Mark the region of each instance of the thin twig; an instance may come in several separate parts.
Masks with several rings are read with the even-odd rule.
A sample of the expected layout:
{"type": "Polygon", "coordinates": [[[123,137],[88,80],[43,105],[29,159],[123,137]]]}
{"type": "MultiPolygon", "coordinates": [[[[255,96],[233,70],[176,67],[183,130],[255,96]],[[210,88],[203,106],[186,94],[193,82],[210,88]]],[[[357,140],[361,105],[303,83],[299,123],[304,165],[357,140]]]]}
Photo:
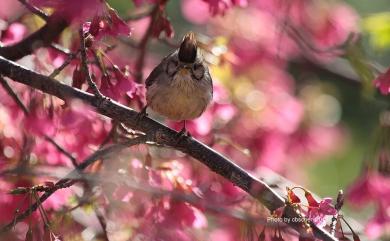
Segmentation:
{"type": "Polygon", "coordinates": [[[38,16],[42,19],[46,21],[48,20],[49,16],[44,12],[40,9],[34,6],[25,0],[17,0],[21,3],[26,7],[29,11],[38,16]]]}
{"type": "Polygon", "coordinates": [[[100,145],[100,148],[104,146],[110,142],[116,134],[116,129],[117,123],[114,121],[113,120],[111,128],[109,132],[100,145]]]}
{"type": "Polygon", "coordinates": [[[54,78],[67,66],[71,63],[72,60],[76,58],[80,51],[81,50],[79,50],[74,53],[70,53],[67,58],[62,65],[55,69],[53,71],[49,76],[49,77],[54,78]]]}
{"type": "Polygon", "coordinates": [[[140,51],[135,64],[135,80],[138,84],[143,82],[143,76],[142,72],[144,65],[148,43],[151,37],[153,32],[153,28],[157,18],[158,14],[160,14],[160,5],[157,3],[154,7],[150,15],[151,15],[151,19],[148,27],[145,33],[138,46],[138,47],[140,51]]]}
{"type": "Polygon", "coordinates": [[[51,143],[51,144],[55,146],[57,150],[61,152],[63,154],[70,159],[74,167],[77,167],[78,165],[77,160],[72,154],[67,151],[62,147],[52,138],[46,135],[45,134],[45,139],[51,143]]]}
{"type": "MultiPolygon", "coordinates": [[[[68,188],[70,184],[68,183],[70,182],[61,182],[63,183],[58,183],[52,186],[45,186],[39,185],[31,187],[18,187],[10,191],[9,194],[16,195],[24,194],[32,192],[32,191],[37,192],[48,192],[52,190],[53,188],[57,190],[60,189],[68,188]]],[[[72,180],[76,182],[79,180],[72,180]]]]}
{"type": "Polygon", "coordinates": [[[103,233],[103,237],[104,241],[109,241],[107,230],[107,224],[104,216],[103,215],[103,214],[100,209],[96,206],[94,206],[94,211],[96,215],[100,225],[101,225],[103,233]]]}
{"type": "Polygon", "coordinates": [[[84,33],[82,28],[80,28],[79,31],[80,42],[81,58],[81,68],[85,75],[89,86],[97,98],[103,99],[104,97],[101,93],[93,80],[88,68],[87,59],[87,55],[85,41],[84,33]]]}
{"type": "Polygon", "coordinates": [[[1,76],[0,77],[0,82],[3,87],[6,91],[20,108],[21,108],[25,115],[28,115],[29,113],[29,111],[17,94],[16,94],[6,80],[1,76]]]}
{"type": "Polygon", "coordinates": [[[340,211],[344,203],[344,195],[343,190],[339,190],[338,195],[336,201],[335,208],[337,211],[337,212],[332,218],[330,226],[330,234],[333,236],[335,236],[337,223],[339,221],[340,211]]]}

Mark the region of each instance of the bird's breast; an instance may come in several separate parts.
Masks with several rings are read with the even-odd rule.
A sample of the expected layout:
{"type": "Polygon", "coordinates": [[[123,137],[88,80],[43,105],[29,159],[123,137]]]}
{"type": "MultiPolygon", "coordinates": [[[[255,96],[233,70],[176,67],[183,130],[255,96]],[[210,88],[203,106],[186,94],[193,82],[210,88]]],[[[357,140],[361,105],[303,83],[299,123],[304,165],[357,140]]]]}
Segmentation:
{"type": "Polygon", "coordinates": [[[168,84],[166,83],[156,82],[148,88],[147,97],[148,106],[156,112],[172,120],[187,120],[196,118],[200,116],[206,108],[212,98],[212,86],[200,81],[193,80],[188,70],[181,68],[168,84]]]}

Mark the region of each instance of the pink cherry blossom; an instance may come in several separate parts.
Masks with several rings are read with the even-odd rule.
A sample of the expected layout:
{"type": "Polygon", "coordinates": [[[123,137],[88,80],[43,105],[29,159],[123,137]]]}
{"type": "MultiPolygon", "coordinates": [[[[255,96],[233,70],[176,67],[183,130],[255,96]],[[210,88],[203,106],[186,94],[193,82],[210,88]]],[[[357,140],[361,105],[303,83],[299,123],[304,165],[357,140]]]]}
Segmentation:
{"type": "Polygon", "coordinates": [[[27,34],[27,30],[25,25],[16,22],[9,25],[2,35],[0,35],[1,39],[0,37],[1,42],[5,45],[10,45],[19,41],[27,34]]]}
{"type": "Polygon", "coordinates": [[[357,180],[350,188],[348,194],[349,200],[355,205],[359,205],[359,206],[371,201],[377,202],[381,202],[386,200],[390,200],[390,179],[387,177],[380,174],[376,172],[370,171],[366,171],[362,177],[357,180]]]}
{"type": "Polygon", "coordinates": [[[105,36],[117,36],[121,35],[126,36],[130,36],[131,30],[128,24],[121,19],[116,11],[112,8],[108,8],[100,15],[94,15],[92,22],[87,22],[83,24],[83,30],[86,34],[88,32],[98,40],[105,36]]]}
{"type": "Polygon", "coordinates": [[[386,72],[378,76],[374,81],[375,86],[377,87],[382,95],[388,95],[390,92],[390,68],[388,68],[386,72]]]}
{"type": "MultiPolygon", "coordinates": [[[[339,45],[346,41],[350,34],[355,33],[359,31],[356,23],[358,19],[357,13],[350,7],[346,5],[340,4],[333,7],[330,7],[324,11],[323,16],[318,16],[316,20],[317,24],[313,24],[306,27],[311,28],[310,31],[312,32],[316,45],[322,48],[330,47],[339,45]]],[[[316,16],[308,15],[314,18],[316,16]]]]}
{"type": "Polygon", "coordinates": [[[57,16],[59,16],[69,21],[74,22],[84,22],[89,19],[96,15],[100,15],[106,7],[104,0],[81,0],[83,1],[77,0],[32,0],[31,3],[36,6],[41,8],[46,7],[53,8],[56,12],[57,16]]]}
{"type": "Polygon", "coordinates": [[[343,146],[345,139],[345,131],[340,127],[331,127],[318,125],[308,128],[300,128],[293,134],[289,144],[288,150],[289,154],[295,157],[300,159],[304,159],[313,160],[313,158],[320,157],[339,150],[343,146]]]}
{"type": "Polygon", "coordinates": [[[360,207],[365,204],[369,202],[375,203],[377,207],[375,216],[369,221],[366,227],[366,233],[370,238],[375,239],[379,237],[390,230],[390,217],[389,213],[390,203],[390,178],[382,175],[374,171],[368,170],[357,180],[353,184],[350,188],[348,194],[348,199],[350,200],[351,204],[360,207]]]}
{"type": "Polygon", "coordinates": [[[41,136],[48,135],[50,136],[55,134],[57,128],[56,128],[58,120],[55,116],[50,114],[50,112],[49,108],[43,108],[39,105],[44,101],[46,101],[41,97],[36,99],[32,103],[32,107],[28,116],[26,117],[25,122],[25,129],[31,133],[37,135],[41,136]]]}
{"type": "Polygon", "coordinates": [[[182,240],[184,241],[191,240],[190,234],[181,230],[191,227],[196,228],[201,228],[206,226],[207,224],[206,220],[202,213],[195,208],[186,203],[166,200],[162,200],[148,211],[145,217],[145,221],[141,226],[139,231],[146,237],[151,240],[158,238],[162,240],[182,240]]]}
{"type": "Polygon", "coordinates": [[[243,7],[247,6],[247,1],[245,0],[202,0],[209,4],[209,9],[212,15],[223,14],[221,15],[225,14],[228,9],[234,6],[238,6],[243,7]]]}
{"type": "Polygon", "coordinates": [[[185,1],[181,1],[181,6],[184,17],[189,21],[195,24],[205,24],[210,20],[211,16],[210,11],[209,13],[209,8],[208,4],[204,1],[194,0],[183,0],[185,1]]]}
{"type": "Polygon", "coordinates": [[[314,208],[309,210],[309,217],[313,222],[319,226],[325,226],[326,224],[326,220],[324,219],[326,215],[335,215],[337,212],[332,204],[332,198],[325,198],[321,200],[318,206],[318,208],[314,208]]]}
{"type": "Polygon", "coordinates": [[[24,10],[23,6],[18,2],[16,0],[16,2],[12,0],[2,0],[1,5],[2,3],[2,7],[0,9],[0,26],[2,20],[12,20],[16,18],[21,14],[24,10]]]}
{"type": "Polygon", "coordinates": [[[141,85],[136,83],[130,74],[127,69],[121,70],[118,66],[114,66],[113,76],[107,76],[103,75],[101,82],[101,89],[102,93],[109,97],[122,102],[124,98],[128,97],[132,99],[144,96],[144,87],[141,85]]]}
{"type": "Polygon", "coordinates": [[[373,218],[369,221],[365,229],[366,232],[369,238],[373,240],[379,238],[383,235],[388,235],[390,232],[390,210],[389,212],[390,207],[390,203],[387,203],[387,205],[380,205],[376,212],[376,213],[373,218]]]}

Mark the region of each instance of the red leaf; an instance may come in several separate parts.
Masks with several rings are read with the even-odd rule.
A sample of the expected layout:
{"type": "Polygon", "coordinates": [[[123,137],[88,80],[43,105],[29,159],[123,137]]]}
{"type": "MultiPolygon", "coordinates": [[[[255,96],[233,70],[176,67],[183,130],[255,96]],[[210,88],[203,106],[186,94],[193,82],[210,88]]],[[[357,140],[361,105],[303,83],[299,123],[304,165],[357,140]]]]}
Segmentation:
{"type": "Polygon", "coordinates": [[[305,194],[305,196],[307,200],[310,207],[319,207],[319,203],[315,200],[311,193],[306,191],[305,194]]]}
{"type": "Polygon", "coordinates": [[[72,82],[72,86],[76,88],[81,89],[82,84],[85,83],[86,79],[86,76],[82,70],[77,67],[76,67],[73,72],[72,82]]]}
{"type": "Polygon", "coordinates": [[[160,34],[165,31],[165,35],[170,38],[172,38],[174,35],[174,31],[172,26],[169,20],[165,15],[161,14],[159,14],[153,26],[152,33],[155,38],[159,38],[160,34]]]}
{"type": "Polygon", "coordinates": [[[302,202],[301,201],[297,195],[292,191],[293,190],[288,188],[287,190],[288,194],[287,193],[288,197],[288,202],[292,204],[298,203],[302,202]]]}
{"type": "Polygon", "coordinates": [[[101,29],[101,17],[97,15],[95,15],[91,23],[89,28],[89,32],[92,36],[96,37],[101,29]]]}
{"type": "Polygon", "coordinates": [[[108,9],[111,22],[111,33],[113,36],[122,35],[126,36],[130,36],[131,32],[131,30],[127,23],[120,18],[116,10],[112,8],[110,8],[108,9]]]}

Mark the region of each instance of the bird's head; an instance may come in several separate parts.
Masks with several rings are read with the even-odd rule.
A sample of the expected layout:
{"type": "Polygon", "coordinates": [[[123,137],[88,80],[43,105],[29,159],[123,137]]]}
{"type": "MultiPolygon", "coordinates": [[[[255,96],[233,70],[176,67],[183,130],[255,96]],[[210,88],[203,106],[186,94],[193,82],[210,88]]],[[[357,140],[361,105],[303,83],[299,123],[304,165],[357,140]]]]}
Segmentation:
{"type": "Polygon", "coordinates": [[[180,46],[178,54],[179,61],[190,64],[195,62],[197,55],[197,42],[195,36],[196,35],[192,32],[188,32],[184,37],[180,46]]]}
{"type": "Polygon", "coordinates": [[[176,74],[183,79],[187,79],[187,78],[195,80],[200,80],[204,75],[205,71],[205,67],[203,63],[203,60],[200,53],[198,53],[198,48],[197,43],[194,32],[189,32],[184,36],[178,51],[173,55],[167,59],[167,66],[166,70],[168,75],[172,76],[176,74]]]}

